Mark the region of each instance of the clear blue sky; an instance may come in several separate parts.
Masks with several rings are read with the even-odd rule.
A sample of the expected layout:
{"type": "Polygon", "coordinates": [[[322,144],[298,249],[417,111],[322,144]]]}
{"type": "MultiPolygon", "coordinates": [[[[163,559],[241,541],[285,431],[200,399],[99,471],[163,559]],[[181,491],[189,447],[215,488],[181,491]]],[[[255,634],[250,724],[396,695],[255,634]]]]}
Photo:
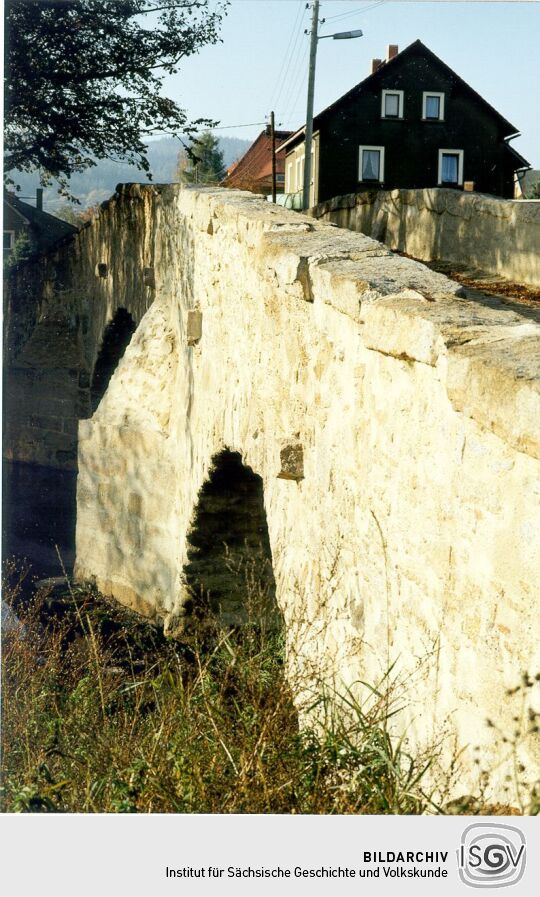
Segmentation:
{"type": "MultiPolygon", "coordinates": [[[[516,2],[427,0],[411,2],[404,0],[322,0],[320,16],[328,19],[320,34],[361,28],[365,37],[349,41],[320,41],[318,50],[315,107],[319,111],[368,75],[371,57],[384,57],[386,46],[394,42],[402,49],[419,38],[519,129],[523,135],[512,143],[536,168],[540,168],[540,2],[516,2]]],[[[193,118],[204,116],[220,120],[222,126],[263,122],[272,108],[283,128],[298,128],[305,116],[308,38],[302,33],[309,23],[310,11],[305,9],[306,0],[232,0],[222,28],[223,44],[203,49],[198,56],[185,60],[180,73],[166,80],[166,93],[179,100],[193,118]]],[[[245,127],[215,129],[218,134],[250,138],[257,136],[263,125],[256,124],[245,127]]]]}

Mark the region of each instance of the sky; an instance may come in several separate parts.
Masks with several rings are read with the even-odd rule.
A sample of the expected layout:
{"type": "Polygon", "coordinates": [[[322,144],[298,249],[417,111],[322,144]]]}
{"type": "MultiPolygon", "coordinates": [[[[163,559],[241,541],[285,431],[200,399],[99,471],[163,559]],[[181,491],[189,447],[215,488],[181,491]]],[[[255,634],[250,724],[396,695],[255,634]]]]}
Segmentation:
{"type": "MultiPolygon", "coordinates": [[[[448,0],[321,0],[319,17],[327,19],[320,29],[320,35],[361,28],[364,37],[347,41],[322,40],[318,46],[315,98],[315,112],[324,108],[369,74],[371,58],[385,58],[387,44],[398,44],[400,50],[419,38],[502,114],[523,134],[512,143],[534,167],[540,170],[540,0],[492,0],[452,2],[448,0]]],[[[272,109],[276,112],[276,126],[295,130],[305,119],[309,39],[303,29],[308,28],[311,14],[304,0],[231,0],[221,31],[222,44],[203,48],[197,56],[186,59],[177,75],[165,78],[165,93],[179,101],[193,119],[202,116],[220,121],[216,134],[255,139],[272,109]]]]}

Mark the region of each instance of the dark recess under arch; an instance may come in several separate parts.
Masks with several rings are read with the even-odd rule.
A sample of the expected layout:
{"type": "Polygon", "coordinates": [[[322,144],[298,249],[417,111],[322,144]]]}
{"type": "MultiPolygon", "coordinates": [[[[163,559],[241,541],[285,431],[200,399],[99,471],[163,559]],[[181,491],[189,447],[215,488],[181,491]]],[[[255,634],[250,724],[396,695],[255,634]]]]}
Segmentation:
{"type": "Polygon", "coordinates": [[[101,346],[94,368],[90,391],[92,413],[96,410],[108,386],[110,380],[119,362],[123,356],[135,330],[136,325],[130,313],[124,308],[119,308],[113,318],[105,328],[101,346]]]}
{"type": "Polygon", "coordinates": [[[262,479],[243,463],[240,453],[225,450],[213,459],[213,465],[209,478],[201,490],[192,528],[189,538],[188,561],[184,573],[192,598],[192,613],[197,618],[203,618],[209,611],[227,625],[240,625],[254,618],[278,621],[278,612],[275,597],[276,592],[272,564],[272,558],[264,503],[262,479]]]}

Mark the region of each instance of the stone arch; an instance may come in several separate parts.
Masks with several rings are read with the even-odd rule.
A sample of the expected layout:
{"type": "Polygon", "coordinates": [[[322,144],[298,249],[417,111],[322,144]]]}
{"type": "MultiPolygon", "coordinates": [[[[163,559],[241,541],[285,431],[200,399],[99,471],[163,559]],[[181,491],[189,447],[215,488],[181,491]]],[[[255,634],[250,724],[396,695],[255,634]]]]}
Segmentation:
{"type": "Polygon", "coordinates": [[[263,481],[251,468],[244,464],[240,453],[225,449],[212,459],[211,473],[200,491],[188,540],[188,561],[183,571],[189,595],[187,610],[197,620],[209,613],[215,616],[225,625],[242,625],[248,620],[258,619],[277,622],[279,617],[276,601],[276,588],[272,563],[272,556],[264,504],[263,481]]]}
{"type": "Polygon", "coordinates": [[[119,307],[114,316],[104,329],[102,341],[95,364],[90,389],[90,397],[92,414],[96,410],[108,386],[110,380],[119,362],[123,356],[137,326],[130,312],[125,307],[119,307]]]}

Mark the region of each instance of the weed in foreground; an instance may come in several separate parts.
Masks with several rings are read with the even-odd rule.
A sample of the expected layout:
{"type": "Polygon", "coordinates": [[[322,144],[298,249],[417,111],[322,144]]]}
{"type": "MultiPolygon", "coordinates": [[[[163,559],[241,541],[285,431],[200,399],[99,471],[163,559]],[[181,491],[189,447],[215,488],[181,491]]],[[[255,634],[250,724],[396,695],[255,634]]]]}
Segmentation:
{"type": "MultiPolygon", "coordinates": [[[[436,806],[425,786],[432,757],[412,757],[390,731],[397,706],[389,697],[389,673],[363,704],[350,692],[339,696],[319,687],[301,727],[285,669],[284,626],[258,613],[255,603],[243,625],[223,627],[216,619],[196,628],[184,642],[167,638],[157,626],[87,588],[68,587],[60,596],[38,593],[31,603],[18,601],[18,584],[4,592],[19,614],[20,626],[10,626],[2,641],[2,764],[1,809],[5,812],[88,812],[388,814],[452,813],[482,815],[496,812],[483,795],[436,806]]],[[[535,794],[529,808],[524,795],[522,812],[539,812],[535,794]]]]}
{"type": "Polygon", "coordinates": [[[368,713],[351,699],[350,713],[339,717],[325,708],[325,727],[301,728],[285,674],[283,630],[278,626],[262,628],[251,620],[241,627],[222,629],[217,623],[186,643],[166,639],[159,628],[88,590],[75,590],[55,602],[43,593],[18,613],[22,624],[5,635],[3,649],[3,743],[2,810],[11,812],[336,813],[422,813],[428,803],[421,790],[422,771],[389,739],[384,704],[375,702],[368,713]]]}

